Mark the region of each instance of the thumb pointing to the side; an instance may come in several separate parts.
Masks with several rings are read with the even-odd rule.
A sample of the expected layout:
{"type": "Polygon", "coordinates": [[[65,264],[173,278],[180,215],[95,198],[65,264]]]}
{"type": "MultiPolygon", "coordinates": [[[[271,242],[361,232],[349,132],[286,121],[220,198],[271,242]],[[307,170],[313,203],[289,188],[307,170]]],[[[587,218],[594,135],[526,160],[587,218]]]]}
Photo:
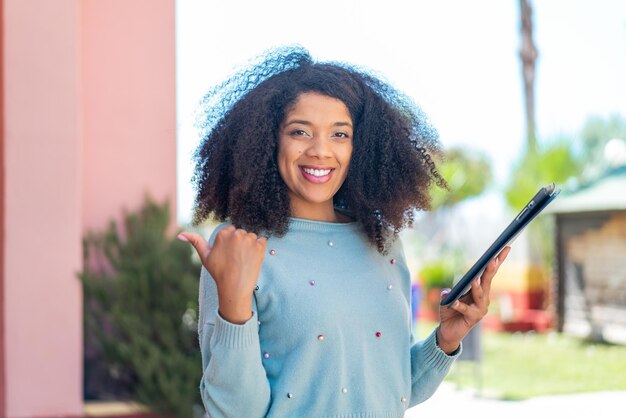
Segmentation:
{"type": "Polygon", "coordinates": [[[176,236],[180,241],[188,242],[194,247],[200,258],[203,263],[203,265],[211,250],[211,248],[207,241],[201,236],[199,234],[190,232],[182,232],[176,236]]]}

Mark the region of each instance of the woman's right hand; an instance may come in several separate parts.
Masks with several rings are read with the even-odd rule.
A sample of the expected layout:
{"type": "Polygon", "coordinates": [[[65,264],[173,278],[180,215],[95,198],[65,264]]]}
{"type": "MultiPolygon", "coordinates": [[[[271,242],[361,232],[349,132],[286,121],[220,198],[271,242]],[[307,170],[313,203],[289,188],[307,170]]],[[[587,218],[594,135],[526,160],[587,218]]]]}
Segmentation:
{"type": "Polygon", "coordinates": [[[219,313],[226,321],[237,324],[243,324],[252,317],[252,299],[261,266],[265,255],[267,240],[254,234],[230,225],[217,232],[212,248],[204,238],[197,234],[189,232],[181,232],[177,238],[191,243],[197,252],[203,264],[215,281],[217,286],[219,306],[219,313]]]}

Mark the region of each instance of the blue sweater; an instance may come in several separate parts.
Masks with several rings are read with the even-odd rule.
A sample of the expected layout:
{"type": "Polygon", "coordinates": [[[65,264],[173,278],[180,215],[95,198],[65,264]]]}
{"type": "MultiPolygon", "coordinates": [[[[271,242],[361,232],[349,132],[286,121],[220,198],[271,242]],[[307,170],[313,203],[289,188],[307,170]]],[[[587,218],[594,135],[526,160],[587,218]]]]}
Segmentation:
{"type": "Polygon", "coordinates": [[[434,333],[421,342],[415,343],[411,334],[410,277],[400,242],[396,243],[387,256],[381,255],[369,242],[358,223],[330,223],[291,218],[287,235],[280,238],[273,237],[268,240],[267,251],[258,280],[253,303],[253,317],[243,325],[230,324],[218,315],[216,285],[204,268],[201,275],[199,332],[203,371],[200,388],[205,407],[211,418],[287,418],[379,418],[402,417],[407,408],[425,400],[433,394],[447,373],[456,356],[447,356],[436,344],[434,333]]]}

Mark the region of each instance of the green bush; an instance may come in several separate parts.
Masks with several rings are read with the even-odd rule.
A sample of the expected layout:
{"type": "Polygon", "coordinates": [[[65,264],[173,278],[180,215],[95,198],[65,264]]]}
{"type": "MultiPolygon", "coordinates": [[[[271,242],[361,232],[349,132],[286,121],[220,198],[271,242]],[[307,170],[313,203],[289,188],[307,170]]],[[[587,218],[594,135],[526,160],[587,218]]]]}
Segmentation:
{"type": "Polygon", "coordinates": [[[168,204],[160,205],[148,199],[145,204],[137,213],[126,214],[121,228],[113,220],[106,231],[88,234],[84,240],[84,271],[79,275],[84,288],[86,363],[85,377],[96,376],[106,387],[90,387],[91,396],[103,398],[127,395],[131,399],[146,405],[154,412],[180,418],[191,418],[194,405],[201,405],[198,387],[201,374],[201,362],[197,338],[198,278],[200,266],[192,260],[192,247],[168,235],[170,220],[168,204]],[[105,373],[90,370],[90,364],[100,368],[105,373]]]}
{"type": "Polygon", "coordinates": [[[434,289],[451,288],[454,281],[454,270],[450,267],[450,263],[444,259],[438,259],[425,264],[421,269],[419,274],[425,289],[434,289]]]}
{"type": "Polygon", "coordinates": [[[443,161],[438,163],[438,170],[448,184],[449,190],[434,186],[430,190],[432,200],[431,203],[433,210],[454,206],[467,199],[480,195],[488,188],[492,181],[492,173],[491,164],[488,158],[484,155],[474,150],[458,147],[445,150],[443,161]]]}

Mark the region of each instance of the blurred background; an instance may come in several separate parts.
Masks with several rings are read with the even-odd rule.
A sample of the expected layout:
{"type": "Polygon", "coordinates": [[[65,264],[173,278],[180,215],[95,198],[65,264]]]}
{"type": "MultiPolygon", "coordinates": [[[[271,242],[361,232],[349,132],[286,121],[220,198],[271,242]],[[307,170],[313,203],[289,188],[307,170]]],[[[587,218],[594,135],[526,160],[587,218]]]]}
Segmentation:
{"type": "MultiPolygon", "coordinates": [[[[540,187],[553,181],[563,190],[559,198],[515,241],[512,254],[497,275],[489,314],[465,343],[465,355],[454,367],[439,393],[430,401],[411,409],[406,416],[421,416],[474,406],[497,416],[546,415],[555,408],[572,416],[603,416],[626,394],[626,2],[619,0],[331,1],[302,4],[287,1],[113,0],[0,0],[0,220],[0,417],[135,416],[163,413],[173,417],[199,417],[203,414],[197,389],[201,371],[196,337],[198,265],[189,247],[175,240],[176,230],[189,229],[193,205],[192,154],[200,139],[195,126],[197,106],[206,90],[269,48],[295,43],[308,48],[315,59],[349,62],[371,70],[411,96],[437,127],[445,153],[440,169],[452,188],[449,193],[433,189],[433,211],[418,214],[416,225],[401,235],[412,274],[415,334],[425,337],[436,325],[436,302],[441,288],[452,286],[540,187]]],[[[192,228],[210,234],[213,224],[192,228]]]]}

